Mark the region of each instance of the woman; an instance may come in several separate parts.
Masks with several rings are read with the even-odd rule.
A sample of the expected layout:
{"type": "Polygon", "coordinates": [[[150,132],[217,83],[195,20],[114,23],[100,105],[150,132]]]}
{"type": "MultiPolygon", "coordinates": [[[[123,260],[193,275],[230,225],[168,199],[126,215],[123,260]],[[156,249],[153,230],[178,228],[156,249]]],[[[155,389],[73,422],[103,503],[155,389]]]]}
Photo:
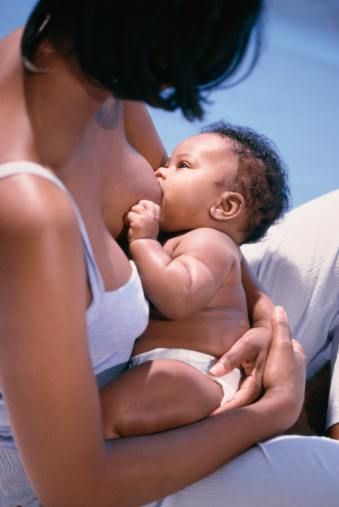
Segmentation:
{"type": "MultiPolygon", "coordinates": [[[[254,404],[222,414],[183,429],[136,439],[121,439],[107,445],[103,440],[96,380],[101,386],[123,370],[136,337],[147,323],[147,310],[136,272],[111,236],[120,232],[125,211],[141,197],[160,201],[151,166],[158,166],[163,152],[151,136],[145,110],[136,104],[124,104],[116,99],[137,99],[169,109],[179,106],[189,118],[201,115],[201,90],[214,85],[232,73],[240,63],[260,9],[260,1],[231,2],[123,2],[113,6],[111,1],[39,1],[23,33],[10,34],[0,45],[1,143],[0,218],[1,264],[0,297],[1,304],[0,377],[2,395],[0,465],[0,506],[16,505],[77,506],[140,505],[170,494],[206,476],[257,442],[284,431],[295,421],[301,405],[304,379],[303,357],[298,346],[291,344],[283,311],[273,320],[274,338],[264,376],[265,395],[254,404]],[[143,115],[142,136],[136,126],[143,115]]],[[[238,474],[239,458],[220,471],[191,487],[187,500],[199,505],[194,487],[210,497],[209,480],[226,485],[248,476],[244,465],[238,474]]],[[[319,447],[330,465],[339,452],[335,441],[325,445],[319,440],[309,451],[319,447]]],[[[229,492],[219,490],[211,500],[201,496],[201,505],[223,505],[229,492]]],[[[328,504],[332,506],[337,489],[329,483],[328,504]]],[[[164,501],[182,505],[187,501],[175,495],[164,501]]],[[[284,471],[289,469],[278,454],[277,466],[284,471]]],[[[253,295],[254,321],[257,312],[253,295]]]]}

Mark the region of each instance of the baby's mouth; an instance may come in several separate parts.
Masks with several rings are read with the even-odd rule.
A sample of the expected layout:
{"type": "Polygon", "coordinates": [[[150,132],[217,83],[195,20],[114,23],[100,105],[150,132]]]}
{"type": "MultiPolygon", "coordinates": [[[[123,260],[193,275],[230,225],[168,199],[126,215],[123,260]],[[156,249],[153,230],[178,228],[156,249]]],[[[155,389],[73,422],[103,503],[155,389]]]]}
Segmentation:
{"type": "Polygon", "coordinates": [[[161,198],[163,198],[164,192],[163,183],[163,179],[159,177],[157,177],[157,180],[161,190],[162,196],[161,198]]]}

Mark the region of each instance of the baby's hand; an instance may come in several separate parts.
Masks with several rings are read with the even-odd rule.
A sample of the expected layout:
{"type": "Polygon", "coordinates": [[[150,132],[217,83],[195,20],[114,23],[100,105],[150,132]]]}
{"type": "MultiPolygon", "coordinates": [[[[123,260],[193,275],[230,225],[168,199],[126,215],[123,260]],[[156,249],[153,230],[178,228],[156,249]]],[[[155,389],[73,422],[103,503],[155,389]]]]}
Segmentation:
{"type": "Polygon", "coordinates": [[[126,222],[129,227],[128,236],[129,242],[139,239],[156,239],[158,235],[159,231],[160,206],[151,201],[146,200],[142,200],[131,208],[126,217],[126,222]]]}

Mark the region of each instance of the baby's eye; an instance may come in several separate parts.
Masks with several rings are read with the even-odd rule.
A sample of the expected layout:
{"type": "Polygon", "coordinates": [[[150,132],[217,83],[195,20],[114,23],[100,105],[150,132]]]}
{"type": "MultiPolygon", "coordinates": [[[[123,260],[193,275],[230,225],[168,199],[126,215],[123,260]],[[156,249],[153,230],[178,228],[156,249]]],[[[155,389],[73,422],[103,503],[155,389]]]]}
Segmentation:
{"type": "Polygon", "coordinates": [[[184,161],[180,161],[178,165],[178,168],[189,168],[189,164],[188,163],[184,161]]]}

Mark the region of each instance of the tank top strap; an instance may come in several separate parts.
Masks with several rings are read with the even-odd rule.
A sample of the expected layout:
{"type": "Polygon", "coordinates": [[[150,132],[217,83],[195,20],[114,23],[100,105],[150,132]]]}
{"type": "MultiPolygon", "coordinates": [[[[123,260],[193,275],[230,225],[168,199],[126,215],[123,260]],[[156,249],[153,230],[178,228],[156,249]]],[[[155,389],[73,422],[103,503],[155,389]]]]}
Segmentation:
{"type": "Polygon", "coordinates": [[[78,223],[82,239],[84,245],[86,262],[89,280],[92,292],[92,297],[95,298],[102,290],[103,283],[102,280],[101,275],[95,261],[92,248],[83,219],[76,203],[73,197],[67,188],[57,176],[47,169],[34,162],[17,160],[19,161],[11,161],[0,165],[0,179],[2,179],[13,175],[26,174],[37,175],[49,181],[66,193],[73,207],[78,223]]]}

